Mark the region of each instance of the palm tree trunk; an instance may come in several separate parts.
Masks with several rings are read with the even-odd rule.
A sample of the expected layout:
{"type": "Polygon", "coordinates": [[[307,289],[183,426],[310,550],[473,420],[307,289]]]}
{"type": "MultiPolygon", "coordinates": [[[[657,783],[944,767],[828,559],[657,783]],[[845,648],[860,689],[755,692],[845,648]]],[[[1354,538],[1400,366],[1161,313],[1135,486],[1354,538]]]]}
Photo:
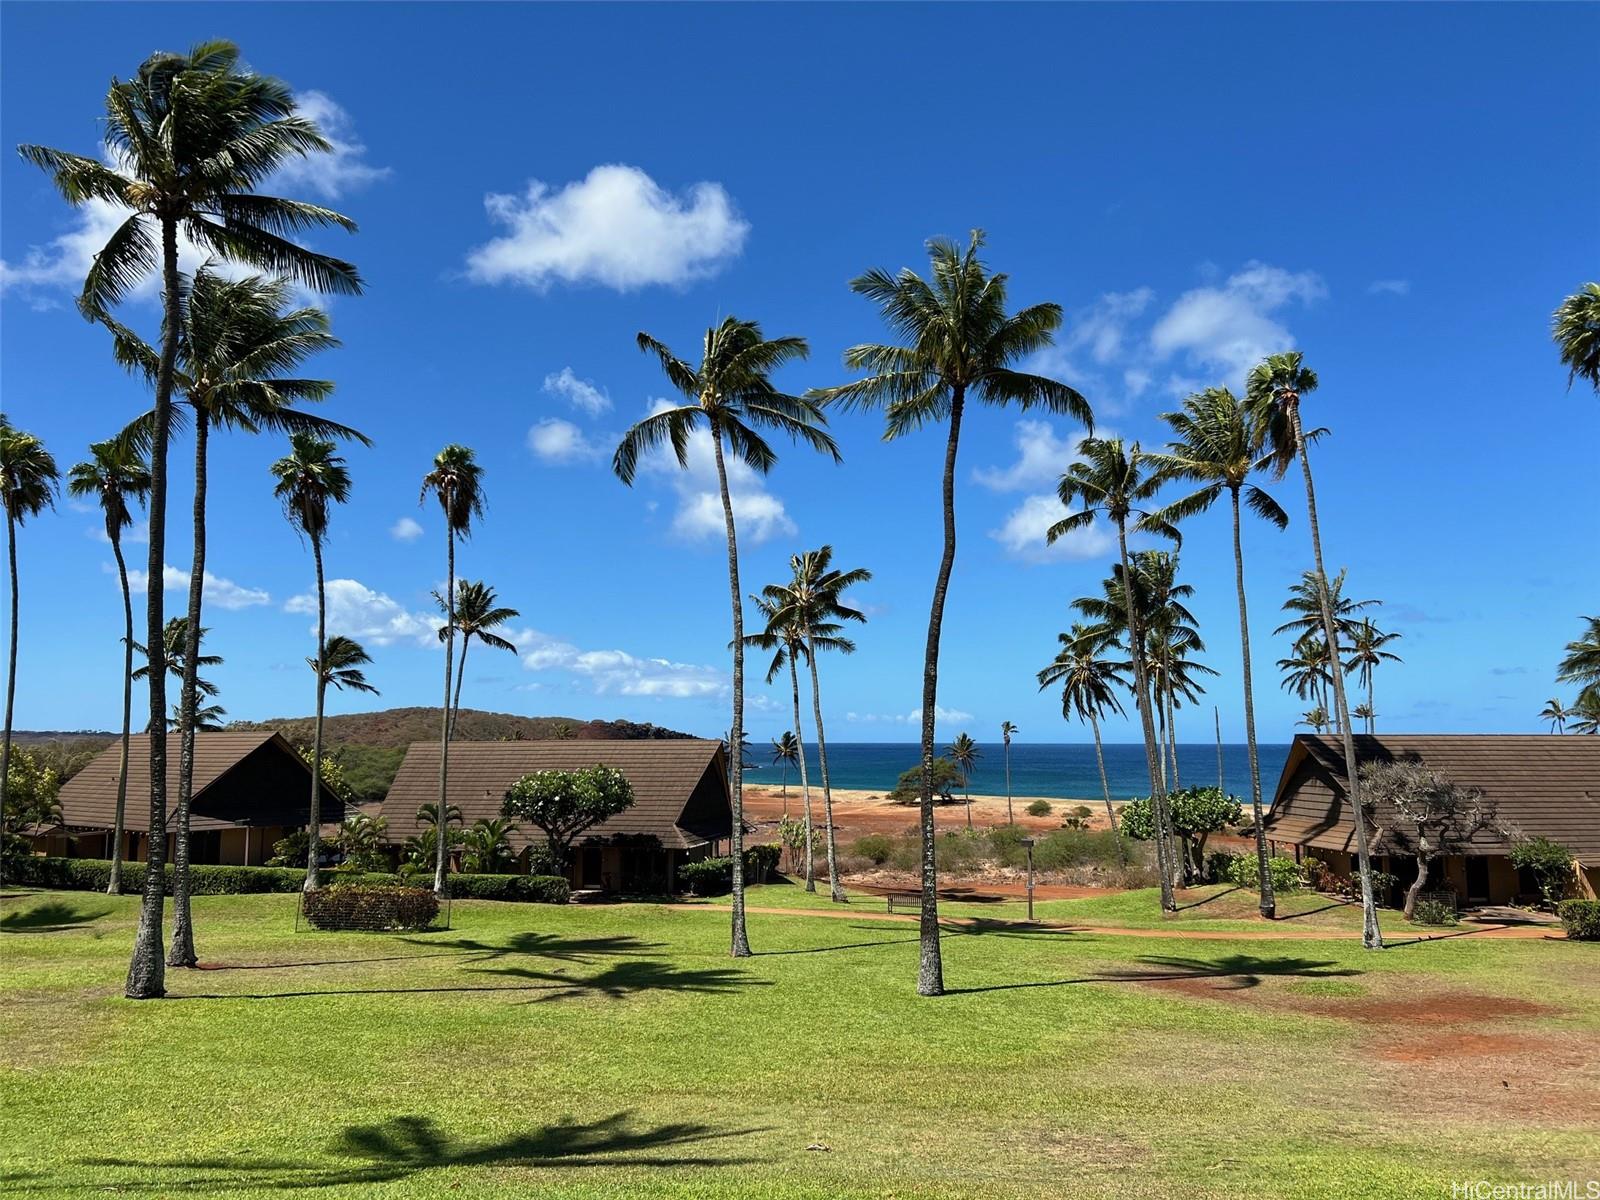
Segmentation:
{"type": "Polygon", "coordinates": [[[448,832],[447,799],[449,744],[452,724],[451,715],[454,640],[455,630],[455,565],[454,528],[450,520],[451,506],[449,493],[454,488],[447,482],[445,502],[442,506],[447,537],[447,597],[446,604],[447,626],[443,708],[441,719],[441,756],[439,782],[438,820],[436,826],[436,855],[434,891],[441,896],[444,892],[448,854],[448,832]]]}
{"type": "Polygon", "coordinates": [[[732,905],[731,954],[735,958],[751,956],[745,917],[742,784],[743,764],[743,662],[744,641],[742,603],[739,579],[735,523],[727,477],[720,428],[713,422],[711,432],[725,522],[733,627],[732,726],[730,732],[730,774],[732,782],[732,905]]]}
{"type": "Polygon", "coordinates": [[[1368,712],[1366,732],[1370,735],[1375,734],[1375,722],[1376,718],[1374,697],[1375,693],[1373,673],[1369,671],[1367,682],[1367,704],[1368,712]]]}
{"type": "Polygon", "coordinates": [[[316,575],[318,615],[317,622],[317,665],[311,790],[308,808],[308,861],[303,890],[312,891],[319,887],[319,873],[321,770],[326,679],[326,614],[324,570],[320,534],[314,532],[311,537],[316,575]]]}
{"type": "Polygon", "coordinates": [[[451,709],[450,728],[450,737],[454,738],[457,722],[459,717],[462,687],[464,680],[465,663],[470,642],[470,635],[463,631],[462,644],[462,649],[456,676],[453,705],[451,709]]]}
{"type": "Polygon", "coordinates": [[[1259,910],[1262,918],[1270,920],[1275,918],[1275,897],[1272,886],[1267,842],[1263,826],[1264,819],[1253,701],[1253,682],[1244,568],[1243,569],[1240,494],[1236,487],[1231,490],[1233,542],[1241,640],[1242,673],[1253,823],[1258,864],[1259,910]]]}
{"type": "Polygon", "coordinates": [[[9,642],[3,744],[0,748],[0,842],[3,842],[5,805],[7,801],[14,715],[14,703],[19,631],[18,611],[19,591],[17,571],[15,520],[8,503],[7,510],[7,522],[10,599],[9,642]]]}
{"type": "Polygon", "coordinates": [[[107,894],[120,895],[122,890],[122,871],[128,767],[130,754],[133,656],[133,616],[129,581],[120,538],[120,530],[110,532],[122,593],[125,622],[124,640],[123,709],[118,779],[110,873],[107,894]]]}
{"type": "Polygon", "coordinates": [[[925,651],[920,744],[922,773],[919,818],[922,858],[918,994],[925,996],[943,995],[944,990],[937,899],[937,878],[933,794],[933,781],[939,649],[945,603],[956,551],[955,472],[964,402],[964,388],[956,387],[952,392],[950,423],[942,476],[943,548],[932,599],[925,651]]]}
{"type": "MultiPolygon", "coordinates": [[[[190,575],[179,713],[180,747],[173,886],[173,933],[166,964],[175,967],[192,967],[196,965],[190,897],[190,808],[192,793],[199,654],[206,550],[205,512],[206,508],[208,419],[203,407],[195,407],[195,488],[193,502],[193,558],[190,575]]],[[[152,580],[150,586],[160,586],[159,581],[152,580]]]]}
{"type": "Polygon", "coordinates": [[[812,851],[813,835],[811,800],[801,724],[800,697],[797,669],[792,647],[788,657],[791,676],[795,736],[799,747],[799,768],[804,808],[804,867],[805,891],[814,893],[816,889],[815,881],[814,858],[812,851]]]}
{"type": "Polygon", "coordinates": [[[1117,521],[1120,558],[1123,576],[1123,589],[1129,635],[1130,658],[1134,669],[1134,689],[1140,714],[1151,786],[1152,820],[1163,911],[1176,911],[1169,863],[1170,847],[1167,842],[1164,770],[1156,740],[1156,728],[1146,681],[1143,635],[1134,598],[1134,580],[1127,549],[1125,519],[1117,521]]]}
{"type": "Polygon", "coordinates": [[[1108,823],[1117,840],[1119,861],[1126,863],[1127,859],[1122,833],[1117,823],[1110,793],[1097,717],[1091,709],[1089,715],[1094,741],[1098,768],[1102,784],[1103,796],[1108,818],[1108,823]]]}
{"type": "MultiPolygon", "coordinates": [[[[1175,698],[1173,690],[1169,683],[1166,693],[1168,741],[1171,761],[1171,780],[1174,791],[1181,787],[1177,749],[1175,714],[1175,698]]],[[[1168,668],[1170,679],[1170,659],[1169,657],[1168,668]]]]}
{"type": "Polygon", "coordinates": [[[163,266],[163,312],[162,347],[155,388],[151,458],[151,484],[148,503],[149,547],[146,595],[149,701],[150,812],[145,882],[138,926],[124,993],[133,1000],[164,996],[164,959],[162,951],[166,809],[166,665],[163,641],[164,625],[163,587],[165,516],[166,512],[168,431],[178,343],[181,302],[175,219],[161,219],[163,266]]]}
{"type": "Polygon", "coordinates": [[[807,652],[811,675],[814,715],[822,786],[824,797],[824,819],[826,827],[826,848],[830,888],[830,897],[834,902],[843,903],[848,901],[838,880],[836,839],[831,798],[831,790],[827,759],[824,727],[820,697],[820,686],[817,662],[814,650],[808,639],[807,652]]]}
{"type": "MultiPolygon", "coordinates": [[[[1378,921],[1373,887],[1366,817],[1361,804],[1356,752],[1348,718],[1348,711],[1341,672],[1330,667],[1330,674],[1343,746],[1347,777],[1347,794],[1356,833],[1359,872],[1363,906],[1363,946],[1369,949],[1383,948],[1383,943],[1378,921]]],[[[1303,470],[1320,605],[1330,664],[1338,663],[1338,638],[1323,559],[1312,475],[1297,400],[1288,405],[1295,440],[1303,470]]]]}
{"type": "Polygon", "coordinates": [[[1008,826],[1015,825],[1012,802],[1012,791],[1010,761],[1010,742],[1008,737],[1004,743],[1004,761],[1006,784],[1007,812],[1008,816],[1007,821],[1008,826]]]}

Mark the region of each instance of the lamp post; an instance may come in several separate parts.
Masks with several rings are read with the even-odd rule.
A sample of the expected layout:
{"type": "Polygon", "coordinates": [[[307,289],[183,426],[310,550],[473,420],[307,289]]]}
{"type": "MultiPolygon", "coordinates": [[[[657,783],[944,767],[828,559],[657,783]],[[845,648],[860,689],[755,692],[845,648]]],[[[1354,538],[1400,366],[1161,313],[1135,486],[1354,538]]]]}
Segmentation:
{"type": "Polygon", "coordinates": [[[1034,920],[1034,885],[1033,858],[1034,838],[1024,838],[1020,839],[1020,844],[1025,848],[1027,859],[1027,898],[1028,912],[1027,919],[1031,924],[1034,920]]]}

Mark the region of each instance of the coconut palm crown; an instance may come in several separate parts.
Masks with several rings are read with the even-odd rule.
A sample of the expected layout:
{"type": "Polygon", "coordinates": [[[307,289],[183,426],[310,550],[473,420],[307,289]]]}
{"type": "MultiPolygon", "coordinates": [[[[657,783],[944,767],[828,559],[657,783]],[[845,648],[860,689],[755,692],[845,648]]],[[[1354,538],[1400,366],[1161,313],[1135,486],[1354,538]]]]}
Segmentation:
{"type": "Polygon", "coordinates": [[[1600,283],[1588,282],[1575,294],[1566,298],[1552,316],[1552,336],[1561,351],[1561,362],[1569,368],[1568,387],[1578,376],[1586,379],[1600,394],[1600,283]]]}

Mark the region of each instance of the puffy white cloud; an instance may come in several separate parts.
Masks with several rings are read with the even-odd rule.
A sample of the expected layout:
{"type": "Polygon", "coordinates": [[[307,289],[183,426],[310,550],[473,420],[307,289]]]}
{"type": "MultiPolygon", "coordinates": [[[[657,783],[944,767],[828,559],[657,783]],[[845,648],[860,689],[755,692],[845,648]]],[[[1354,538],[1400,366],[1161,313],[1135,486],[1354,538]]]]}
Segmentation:
{"type": "Polygon", "coordinates": [[[1144,312],[1154,297],[1154,290],[1148,287],[1141,287],[1128,292],[1113,292],[1102,295],[1086,314],[1072,325],[1063,343],[1070,350],[1087,348],[1094,362],[1104,365],[1117,359],[1122,355],[1124,339],[1129,323],[1144,312]]]}
{"type": "MultiPolygon", "coordinates": [[[[223,609],[234,610],[269,604],[272,599],[267,591],[243,586],[205,571],[201,585],[203,602],[223,609]]],[[[163,569],[163,592],[187,592],[190,582],[190,573],[167,564],[163,569]]],[[[147,588],[148,571],[131,568],[128,572],[130,591],[144,592],[147,588]]]]}
{"type": "Polygon", "coordinates": [[[1409,294],[1411,285],[1408,279],[1383,279],[1372,282],[1367,288],[1368,294],[1389,294],[1397,296],[1404,296],[1409,294]]]}
{"type": "Polygon", "coordinates": [[[1195,367],[1225,372],[1232,384],[1241,384],[1249,369],[1266,356],[1294,347],[1294,337],[1273,315],[1293,304],[1308,305],[1328,295],[1322,277],[1311,271],[1293,272],[1254,260],[1219,285],[1208,285],[1185,292],[1153,326],[1149,343],[1161,358],[1182,352],[1195,367]]]}
{"type": "Polygon", "coordinates": [[[604,457],[605,449],[589,439],[577,425],[559,418],[547,418],[536,423],[529,431],[527,440],[529,448],[536,457],[548,463],[565,464],[597,460],[604,457]]]}
{"type": "Polygon", "coordinates": [[[522,652],[524,666],[531,671],[560,671],[585,681],[597,694],[617,694],[642,697],[691,698],[722,695],[729,690],[728,674],[719,668],[675,662],[664,658],[639,657],[623,650],[588,650],[533,630],[523,630],[512,638],[522,652]]]}
{"type": "MultiPolygon", "coordinates": [[[[1061,436],[1048,421],[1028,419],[1016,422],[1014,438],[1019,457],[1006,468],[984,468],[973,473],[976,481],[992,490],[1006,492],[1044,488],[1048,491],[1032,491],[1008,514],[1000,526],[988,532],[1012,556],[1030,563],[1099,556],[1110,546],[1110,538],[1098,525],[1067,535],[1052,545],[1046,543],[1046,531],[1070,513],[1061,503],[1054,488],[1073,461],[1077,460],[1084,435],[1061,436]]],[[[1114,436],[1113,431],[1102,428],[1099,436],[1114,436]]]]}
{"type": "Polygon", "coordinates": [[[1040,562],[1101,557],[1114,545],[1114,540],[1098,519],[1087,528],[1071,532],[1049,545],[1046,540],[1047,529],[1070,514],[1056,494],[1044,493],[1026,496],[1021,504],[1009,513],[1000,527],[988,532],[1011,556],[1030,562],[1040,562]]]}
{"type": "Polygon", "coordinates": [[[308,90],[295,95],[299,113],[315,122],[330,145],[330,152],[302,158],[290,158],[275,174],[272,182],[309,190],[331,200],[387,177],[392,173],[390,168],[373,166],[366,161],[366,148],[357,138],[351,116],[327,94],[316,90],[308,90]]]}
{"type": "MultiPolygon", "coordinates": [[[[703,428],[692,431],[688,443],[687,468],[680,467],[670,448],[659,448],[641,460],[642,471],[668,479],[680,498],[671,527],[679,537],[693,541],[725,537],[725,523],[716,471],[714,451],[709,432],[703,428]]],[[[781,499],[767,490],[765,478],[738,459],[724,455],[730,496],[740,542],[754,546],[778,536],[788,536],[798,532],[781,499]]],[[[652,413],[670,406],[666,400],[653,402],[652,413]]]]}
{"type": "MultiPolygon", "coordinates": [[[[910,725],[921,725],[922,713],[920,708],[906,713],[892,714],[849,712],[845,714],[847,720],[856,723],[884,723],[910,725]]],[[[935,725],[968,721],[974,720],[974,715],[963,710],[946,708],[941,705],[935,704],[935,725]]]]}
{"type": "MultiPolygon", "coordinates": [[[[365,644],[382,646],[401,641],[412,641],[424,646],[438,645],[437,632],[445,624],[441,616],[413,613],[386,594],[370,588],[355,579],[329,579],[325,585],[328,633],[350,637],[365,644]]],[[[313,592],[291,597],[284,605],[284,611],[290,613],[316,615],[316,597],[313,592]]]]}
{"type": "MultiPolygon", "coordinates": [[[[1061,436],[1049,421],[1024,418],[1015,423],[1013,439],[1018,451],[1017,461],[1005,468],[993,467],[976,469],[972,476],[977,483],[996,491],[1014,491],[1037,487],[1054,486],[1068,467],[1076,458],[1084,435],[1061,436]]],[[[1107,431],[1101,431],[1101,436],[1108,436],[1107,431]]]]}
{"type": "Polygon", "coordinates": [[[591,416],[598,416],[609,410],[612,405],[609,395],[591,381],[578,378],[572,368],[568,365],[558,373],[548,374],[543,381],[543,390],[547,393],[565,398],[574,408],[591,416]]]}
{"type": "Polygon", "coordinates": [[[554,283],[595,283],[625,292],[656,284],[681,285],[713,274],[741,250],[750,227],[739,216],[728,193],[717,183],[699,182],[678,196],[659,186],[645,171],[621,163],[595,166],[584,179],[554,190],[543,181],[531,181],[522,195],[490,193],[484,201],[490,220],[509,231],[469,252],[468,277],[480,283],[516,283],[542,290],[554,283]]]}
{"type": "Polygon", "coordinates": [[[413,542],[420,538],[424,532],[422,525],[412,517],[402,516],[389,529],[390,536],[396,541],[405,542],[413,542]]]}

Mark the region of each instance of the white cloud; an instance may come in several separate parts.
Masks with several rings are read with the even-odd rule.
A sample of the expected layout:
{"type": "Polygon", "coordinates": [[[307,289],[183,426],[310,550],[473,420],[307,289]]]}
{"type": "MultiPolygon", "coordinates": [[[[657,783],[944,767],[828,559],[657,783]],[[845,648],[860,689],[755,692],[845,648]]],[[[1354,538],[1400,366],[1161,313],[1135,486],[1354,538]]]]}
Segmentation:
{"type": "Polygon", "coordinates": [[[1312,271],[1293,272],[1253,260],[1221,284],[1192,289],[1180,296],[1151,330],[1151,347],[1163,358],[1182,352],[1195,367],[1224,371],[1232,383],[1241,383],[1248,370],[1267,355],[1293,348],[1294,338],[1273,315],[1291,304],[1309,305],[1328,294],[1322,278],[1312,271]]]}
{"type": "Polygon", "coordinates": [[[392,525],[389,530],[390,535],[394,540],[402,542],[413,542],[420,538],[424,532],[422,525],[414,519],[408,516],[403,516],[392,525]]]}
{"type": "Polygon", "coordinates": [[[973,477],[976,482],[995,491],[1015,491],[1035,487],[1055,485],[1077,455],[1084,435],[1060,436],[1048,421],[1032,419],[1016,421],[1013,440],[1018,450],[1018,460],[1007,468],[990,467],[974,470],[973,477]]]}
{"type": "MultiPolygon", "coordinates": [[[[891,714],[846,712],[846,720],[857,723],[885,723],[911,725],[921,725],[922,713],[920,708],[901,714],[891,714]]],[[[948,709],[941,705],[935,704],[935,724],[955,723],[974,720],[974,714],[958,709],[948,709]]]]}
{"type": "Polygon", "coordinates": [[[680,285],[711,275],[741,250],[750,227],[739,216],[728,193],[717,183],[699,182],[678,196],[663,188],[641,169],[617,163],[594,167],[585,179],[554,190],[544,182],[532,180],[522,195],[490,193],[484,201],[490,220],[510,231],[469,252],[468,277],[479,283],[516,283],[542,290],[554,283],[595,283],[624,292],[655,284],[680,285]]]}
{"type": "Polygon", "coordinates": [[[1154,291],[1148,287],[1141,287],[1128,292],[1103,294],[1087,313],[1073,325],[1064,342],[1069,350],[1087,348],[1093,361],[1103,365],[1121,357],[1126,329],[1132,319],[1142,314],[1154,297],[1154,291]]]}
{"type": "MultiPolygon", "coordinates": [[[[1098,524],[1065,536],[1052,545],[1046,543],[1046,530],[1069,514],[1053,489],[1078,454],[1085,435],[1060,436],[1048,421],[1028,419],[1016,422],[1013,439],[1018,451],[1017,461],[1005,468],[983,468],[974,472],[975,481],[995,491],[1010,492],[1049,488],[1025,496],[998,528],[989,531],[989,536],[999,542],[1011,556],[1029,562],[1096,557],[1104,553],[1112,541],[1098,524]]],[[[1100,436],[1114,436],[1112,431],[1103,429],[1100,436]]]]}
{"type": "MultiPolygon", "coordinates": [[[[671,528],[682,539],[693,541],[725,537],[725,522],[715,464],[714,451],[709,432],[702,428],[690,433],[686,469],[680,467],[670,449],[658,449],[641,461],[643,471],[666,477],[678,493],[679,503],[671,528]]],[[[741,544],[757,545],[774,537],[794,535],[798,530],[780,498],[767,490],[765,479],[740,460],[725,456],[730,497],[741,544]]],[[[653,413],[669,406],[667,401],[655,401],[651,407],[653,413]]]]}
{"type": "MultiPolygon", "coordinates": [[[[353,579],[329,579],[325,585],[328,633],[350,637],[365,644],[382,646],[401,641],[413,641],[422,646],[438,645],[437,632],[444,624],[443,619],[434,615],[413,613],[384,593],[376,591],[353,579]]],[[[291,597],[284,605],[284,612],[316,615],[316,597],[313,592],[291,597]]]]}
{"type": "Polygon", "coordinates": [[[1098,519],[1087,528],[1068,533],[1051,545],[1045,540],[1048,529],[1072,511],[1062,505],[1057,495],[1050,493],[1028,495],[1006,518],[1000,527],[989,532],[989,536],[999,542],[1011,556],[1030,562],[1040,562],[1101,557],[1114,545],[1114,540],[1098,519]]]}
{"type": "Polygon", "coordinates": [[[348,192],[388,177],[392,173],[389,167],[375,167],[365,161],[366,147],[357,138],[352,119],[344,109],[323,92],[309,90],[295,94],[299,113],[315,122],[330,145],[330,152],[302,158],[290,158],[274,175],[273,182],[309,190],[329,199],[335,199],[348,192]]]}
{"type": "MultiPolygon", "coordinates": [[[[203,602],[223,609],[234,610],[269,604],[272,599],[267,591],[243,586],[205,571],[201,585],[203,602]]],[[[163,569],[163,592],[187,592],[190,582],[190,573],[166,564],[163,569]]],[[[144,592],[147,588],[148,571],[131,568],[128,572],[130,591],[144,592]]]]}
{"type": "Polygon", "coordinates": [[[1130,367],[1124,371],[1124,385],[1130,397],[1137,398],[1143,394],[1149,387],[1153,378],[1151,372],[1141,367],[1130,367]]]}
{"type": "Polygon", "coordinates": [[[557,373],[548,374],[544,379],[542,387],[545,392],[565,398],[574,408],[592,417],[601,415],[613,406],[609,395],[591,381],[578,378],[569,365],[557,373]]]}
{"type": "Polygon", "coordinates": [[[577,425],[559,418],[548,418],[540,421],[530,428],[527,439],[529,448],[536,457],[548,463],[566,464],[602,459],[605,454],[604,448],[590,440],[577,425]]]}
{"type": "MultiPolygon", "coordinates": [[[[133,525],[124,530],[121,535],[121,540],[124,545],[149,543],[149,528],[148,517],[135,518],[133,525]]],[[[109,545],[110,539],[105,531],[104,522],[89,527],[86,531],[86,536],[102,544],[109,545]]]]}
{"type": "Polygon", "coordinates": [[[1408,279],[1383,279],[1372,282],[1367,288],[1368,294],[1389,294],[1397,296],[1404,296],[1409,294],[1411,285],[1408,279]]]}
{"type": "Polygon", "coordinates": [[[690,698],[722,695],[730,689],[727,671],[709,666],[681,663],[662,658],[643,658],[621,650],[586,650],[534,630],[523,630],[512,638],[522,652],[524,666],[531,671],[558,671],[573,675],[587,683],[595,693],[668,698],[690,698]]]}

